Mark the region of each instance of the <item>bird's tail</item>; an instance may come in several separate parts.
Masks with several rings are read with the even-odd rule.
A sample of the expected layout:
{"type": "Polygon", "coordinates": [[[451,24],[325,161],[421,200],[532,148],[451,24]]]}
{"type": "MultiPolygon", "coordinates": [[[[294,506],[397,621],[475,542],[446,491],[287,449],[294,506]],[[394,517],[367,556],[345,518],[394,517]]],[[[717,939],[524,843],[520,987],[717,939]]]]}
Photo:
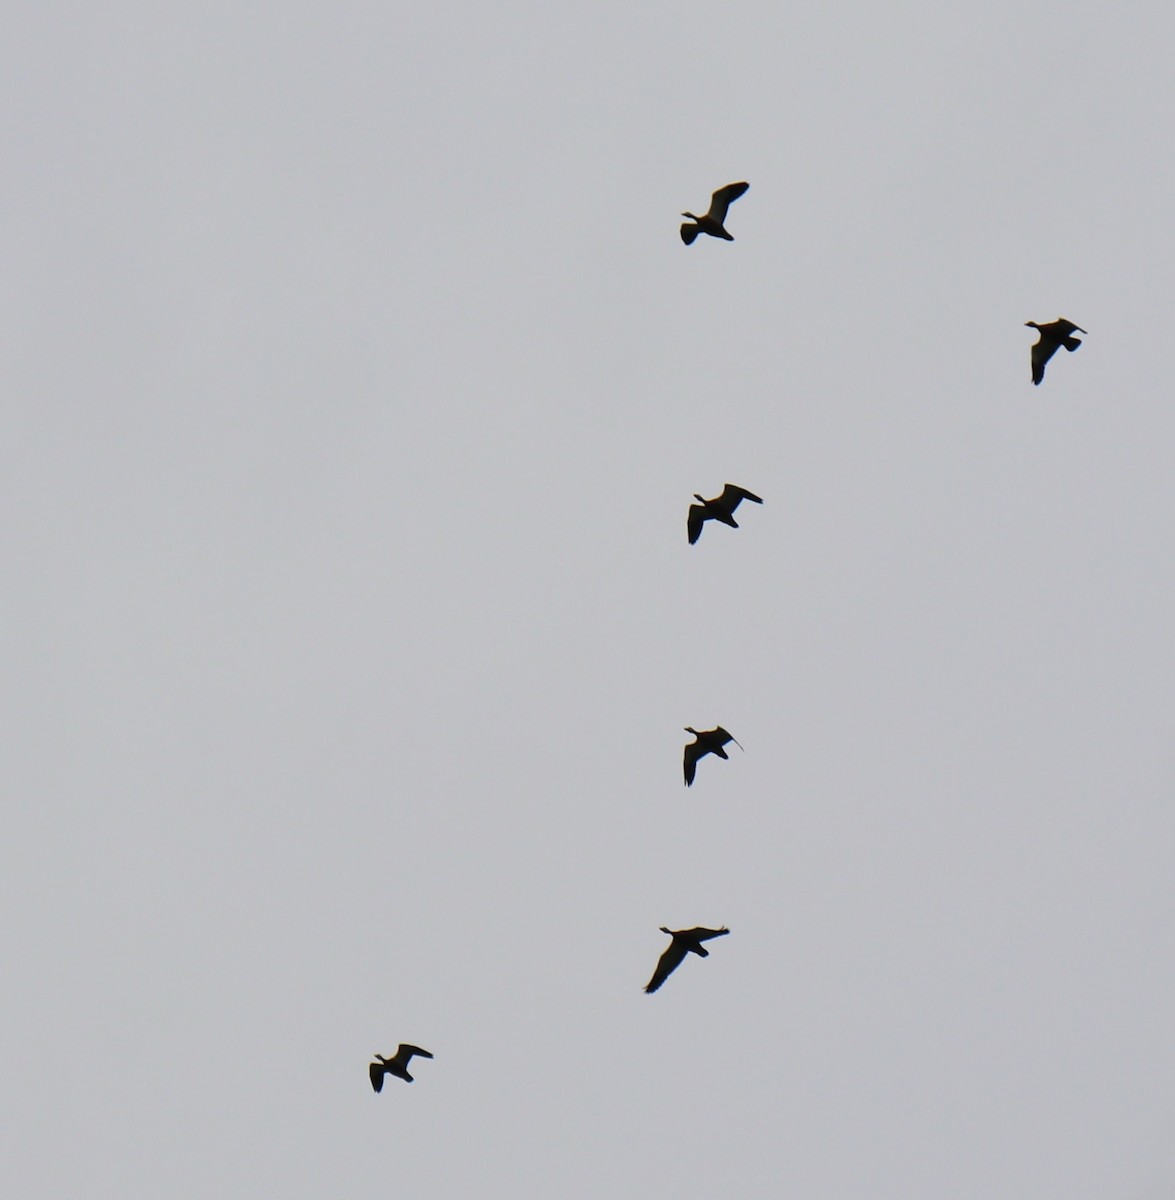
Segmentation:
{"type": "Polygon", "coordinates": [[[700,232],[700,228],[697,224],[691,223],[683,223],[680,228],[680,232],[682,240],[687,246],[692,244],[700,232]]]}
{"type": "Polygon", "coordinates": [[[1081,344],[1081,340],[1075,337],[1069,336],[1062,343],[1066,350],[1071,352],[1076,350],[1081,344]]]}

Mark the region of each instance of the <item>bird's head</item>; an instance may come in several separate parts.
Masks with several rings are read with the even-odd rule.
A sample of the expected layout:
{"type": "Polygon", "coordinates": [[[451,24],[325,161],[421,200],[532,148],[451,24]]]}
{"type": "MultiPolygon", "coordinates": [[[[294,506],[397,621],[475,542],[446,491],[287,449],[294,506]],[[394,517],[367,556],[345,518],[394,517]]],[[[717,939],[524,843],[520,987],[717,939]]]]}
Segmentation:
{"type": "Polygon", "coordinates": [[[1025,322],[1025,326],[1035,328],[1039,330],[1041,327],[1037,322],[1033,321],[1025,322]]]}
{"type": "Polygon", "coordinates": [[[663,926],[659,927],[660,931],[668,935],[672,936],[672,931],[668,928],[663,926]]]}
{"type": "Polygon", "coordinates": [[[681,215],[694,221],[697,222],[701,219],[690,212],[683,212],[681,215]]]}
{"type": "Polygon", "coordinates": [[[694,498],[700,502],[704,506],[706,503],[705,499],[698,493],[694,493],[694,498]]]}
{"type": "Polygon", "coordinates": [[[696,737],[700,736],[699,735],[697,730],[692,727],[684,727],[684,731],[690,733],[696,737]]]}

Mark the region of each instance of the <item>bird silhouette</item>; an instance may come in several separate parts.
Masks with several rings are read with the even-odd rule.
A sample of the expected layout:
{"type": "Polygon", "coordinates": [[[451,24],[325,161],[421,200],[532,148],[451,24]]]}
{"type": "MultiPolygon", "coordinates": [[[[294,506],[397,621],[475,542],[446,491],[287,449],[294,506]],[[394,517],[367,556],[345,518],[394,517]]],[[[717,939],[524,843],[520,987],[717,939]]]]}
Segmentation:
{"type": "Polygon", "coordinates": [[[696,543],[702,532],[704,523],[708,520],[716,520],[735,528],[739,527],[733,516],[734,511],[744,499],[759,504],[764,503],[760,497],[739,486],[727,483],[719,496],[708,500],[697,493],[693,494],[699,503],[690,505],[687,518],[687,528],[689,541],[691,545],[696,543]]]}
{"type": "Polygon", "coordinates": [[[376,1052],[375,1061],[369,1064],[369,1076],[373,1088],[376,1093],[381,1092],[385,1074],[391,1074],[410,1083],[415,1080],[407,1068],[412,1056],[420,1056],[431,1059],[434,1057],[432,1053],[419,1047],[408,1044],[400,1044],[394,1056],[388,1059],[376,1052]]]}
{"type": "Polygon", "coordinates": [[[712,752],[723,759],[729,759],[724,747],[727,743],[732,741],[742,749],[740,745],[728,731],[719,726],[714,729],[700,732],[690,727],[685,727],[685,731],[694,734],[695,741],[684,746],[683,768],[686,786],[691,786],[695,777],[697,763],[700,758],[712,752]]]}
{"type": "Polygon", "coordinates": [[[691,929],[674,931],[660,926],[662,932],[671,936],[672,940],[669,946],[662,954],[653,975],[643,990],[649,994],[657,991],[669,976],[682,962],[688,953],[693,953],[703,957],[708,957],[709,953],[701,943],[706,940],[729,934],[728,928],[724,926],[719,929],[712,929],[697,927],[691,929]]]}
{"type": "Polygon", "coordinates": [[[749,188],[748,182],[737,182],[726,185],[713,193],[709,210],[701,217],[689,212],[682,212],[682,216],[689,218],[692,224],[683,223],[680,228],[681,238],[686,245],[690,245],[700,233],[730,241],[735,240],[723,227],[729,205],[743,195],[749,188]]]}
{"type": "Polygon", "coordinates": [[[1081,344],[1081,339],[1070,336],[1074,332],[1088,332],[1066,319],[1061,318],[1051,323],[1041,324],[1031,321],[1025,323],[1027,327],[1038,329],[1040,337],[1031,350],[1032,382],[1038,386],[1044,378],[1045,367],[1060,346],[1071,352],[1076,350],[1081,344]]]}

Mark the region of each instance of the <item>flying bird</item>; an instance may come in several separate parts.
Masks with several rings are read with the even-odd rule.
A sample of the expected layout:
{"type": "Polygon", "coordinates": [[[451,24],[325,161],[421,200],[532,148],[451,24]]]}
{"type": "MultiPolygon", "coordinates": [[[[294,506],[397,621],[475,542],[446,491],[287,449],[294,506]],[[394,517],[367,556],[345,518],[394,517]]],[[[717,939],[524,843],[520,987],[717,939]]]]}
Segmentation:
{"type": "Polygon", "coordinates": [[[1088,332],[1066,319],[1060,318],[1052,323],[1041,324],[1031,321],[1025,323],[1027,327],[1032,327],[1038,330],[1040,335],[1038,341],[1032,346],[1031,355],[1032,377],[1034,385],[1039,385],[1044,377],[1045,367],[1060,346],[1071,352],[1076,350],[1081,344],[1081,339],[1071,336],[1073,332],[1088,332]]]}
{"type": "Polygon", "coordinates": [[[698,760],[707,754],[713,753],[725,760],[729,757],[723,746],[732,741],[742,749],[740,745],[727,730],[720,726],[713,729],[699,732],[691,727],[685,727],[685,731],[694,735],[695,741],[684,746],[683,768],[686,786],[691,786],[694,780],[698,760]]]}
{"type": "Polygon", "coordinates": [[[690,245],[700,233],[730,241],[735,240],[723,227],[729,205],[743,195],[749,189],[749,182],[737,182],[726,185],[713,193],[709,210],[702,216],[683,211],[682,216],[689,218],[692,224],[683,223],[680,228],[681,238],[686,245],[690,245]]]}
{"type": "Polygon", "coordinates": [[[690,545],[695,544],[701,534],[705,520],[716,520],[735,528],[739,527],[732,515],[742,501],[746,500],[759,504],[763,503],[761,498],[741,487],[727,483],[718,497],[708,500],[695,492],[694,497],[699,503],[690,505],[687,520],[687,528],[690,545]]]}
{"type": "Polygon", "coordinates": [[[394,1056],[388,1059],[376,1052],[375,1061],[369,1064],[369,1076],[373,1088],[376,1093],[381,1091],[385,1075],[389,1073],[410,1083],[415,1080],[407,1068],[412,1056],[420,1056],[431,1059],[434,1057],[432,1053],[414,1045],[400,1044],[394,1056]]]}
{"type": "Polygon", "coordinates": [[[643,990],[650,994],[657,991],[669,976],[682,962],[688,953],[693,953],[703,957],[708,957],[709,953],[701,943],[706,940],[729,934],[728,928],[724,926],[719,929],[712,929],[697,927],[687,930],[674,931],[660,926],[662,932],[671,936],[672,940],[668,948],[664,951],[650,980],[643,990]]]}

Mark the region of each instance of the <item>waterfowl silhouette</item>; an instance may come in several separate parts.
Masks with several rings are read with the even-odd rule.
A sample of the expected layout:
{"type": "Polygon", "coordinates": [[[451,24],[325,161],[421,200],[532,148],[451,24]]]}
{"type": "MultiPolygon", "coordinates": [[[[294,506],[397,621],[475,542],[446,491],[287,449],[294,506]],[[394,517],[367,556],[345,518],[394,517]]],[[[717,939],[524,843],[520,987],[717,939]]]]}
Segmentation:
{"type": "Polygon", "coordinates": [[[729,934],[728,928],[724,926],[717,930],[698,927],[687,930],[674,931],[660,926],[661,931],[671,936],[671,943],[661,956],[652,977],[643,990],[650,994],[658,990],[669,976],[682,962],[688,953],[693,953],[703,957],[708,957],[709,953],[702,945],[703,941],[729,934]]]}
{"type": "Polygon", "coordinates": [[[686,786],[691,786],[694,780],[698,760],[707,754],[713,753],[725,760],[729,757],[723,746],[732,741],[742,749],[740,745],[727,730],[720,726],[713,729],[699,732],[691,727],[685,727],[685,731],[694,734],[695,741],[684,746],[683,768],[686,786]]]}
{"type": "Polygon", "coordinates": [[[407,1070],[408,1064],[413,1056],[420,1056],[431,1059],[434,1057],[432,1053],[414,1045],[400,1044],[394,1056],[388,1059],[376,1052],[375,1061],[369,1064],[369,1076],[374,1091],[378,1093],[382,1088],[385,1074],[391,1074],[410,1083],[415,1080],[407,1070]]]}
{"type": "Polygon", "coordinates": [[[682,224],[680,228],[681,238],[686,245],[690,245],[700,233],[730,241],[735,240],[723,227],[729,205],[743,195],[749,188],[748,182],[737,182],[726,185],[713,193],[709,210],[702,216],[683,211],[682,216],[690,218],[692,224],[682,224]]]}
{"type": "Polygon", "coordinates": [[[695,492],[694,497],[699,503],[690,506],[687,519],[687,528],[690,545],[695,544],[701,534],[705,520],[716,520],[735,528],[739,527],[733,516],[733,512],[744,499],[759,504],[764,503],[760,497],[739,486],[727,483],[719,496],[708,500],[695,492]]]}
{"type": "Polygon", "coordinates": [[[1061,346],[1072,353],[1081,345],[1081,339],[1070,336],[1074,332],[1088,333],[1067,319],[1060,318],[1052,323],[1041,324],[1031,321],[1025,323],[1027,327],[1032,327],[1038,330],[1040,335],[1038,340],[1033,346],[1031,352],[1032,380],[1035,385],[1039,385],[1043,379],[1047,363],[1061,346]]]}

